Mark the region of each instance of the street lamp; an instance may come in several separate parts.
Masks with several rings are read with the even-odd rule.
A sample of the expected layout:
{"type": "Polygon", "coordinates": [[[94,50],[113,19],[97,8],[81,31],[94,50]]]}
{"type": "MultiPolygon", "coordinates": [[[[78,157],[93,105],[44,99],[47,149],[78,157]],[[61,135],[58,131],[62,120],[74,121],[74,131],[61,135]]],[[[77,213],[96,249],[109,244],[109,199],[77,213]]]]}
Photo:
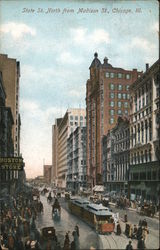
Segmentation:
{"type": "Polygon", "coordinates": [[[76,183],[77,177],[78,176],[74,175],[74,190],[76,194],[76,183]]]}

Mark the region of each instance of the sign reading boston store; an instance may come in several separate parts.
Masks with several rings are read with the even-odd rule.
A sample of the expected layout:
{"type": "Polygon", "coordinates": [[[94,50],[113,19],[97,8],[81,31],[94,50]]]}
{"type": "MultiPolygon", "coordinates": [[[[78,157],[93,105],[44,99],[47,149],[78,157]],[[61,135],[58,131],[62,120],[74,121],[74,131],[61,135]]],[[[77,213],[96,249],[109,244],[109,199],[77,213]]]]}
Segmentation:
{"type": "Polygon", "coordinates": [[[21,157],[0,157],[0,169],[3,170],[13,170],[22,171],[24,166],[23,158],[21,157]]]}

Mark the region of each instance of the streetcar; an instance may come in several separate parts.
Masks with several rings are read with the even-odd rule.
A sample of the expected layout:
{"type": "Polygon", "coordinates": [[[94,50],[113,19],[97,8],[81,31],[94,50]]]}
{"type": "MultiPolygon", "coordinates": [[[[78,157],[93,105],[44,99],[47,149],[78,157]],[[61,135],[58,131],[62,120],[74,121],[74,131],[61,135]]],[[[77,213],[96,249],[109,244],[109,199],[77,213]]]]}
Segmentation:
{"type": "Polygon", "coordinates": [[[118,220],[117,215],[109,211],[109,209],[101,204],[96,204],[92,203],[87,200],[79,199],[72,199],[74,200],[70,200],[68,206],[71,212],[72,213],[79,217],[96,230],[97,232],[102,234],[114,232],[115,224],[117,221],[118,220]]]}

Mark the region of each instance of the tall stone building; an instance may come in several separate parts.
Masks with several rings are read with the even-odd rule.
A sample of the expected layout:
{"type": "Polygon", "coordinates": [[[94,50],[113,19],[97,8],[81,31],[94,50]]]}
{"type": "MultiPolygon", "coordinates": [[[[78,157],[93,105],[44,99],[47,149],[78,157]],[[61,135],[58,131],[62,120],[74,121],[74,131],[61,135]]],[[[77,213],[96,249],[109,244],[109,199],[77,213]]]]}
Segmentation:
{"type": "Polygon", "coordinates": [[[127,118],[119,117],[116,125],[112,130],[108,132],[107,136],[104,136],[103,141],[104,148],[103,151],[103,175],[105,180],[104,183],[105,186],[108,191],[115,191],[119,193],[123,193],[127,194],[128,192],[128,185],[129,163],[129,158],[130,140],[129,125],[129,121],[127,118]]]}
{"type": "Polygon", "coordinates": [[[149,69],[148,63],[146,66],[146,72],[136,81],[133,84],[130,88],[131,93],[131,97],[130,128],[130,172],[129,176],[130,194],[133,197],[140,197],[144,199],[155,201],[160,194],[160,139],[160,67],[160,63],[158,59],[149,69]]]}
{"type": "Polygon", "coordinates": [[[52,165],[44,165],[43,168],[44,177],[44,181],[49,184],[51,184],[51,175],[52,165]]]}
{"type": "MultiPolygon", "coordinates": [[[[21,122],[19,110],[19,93],[20,89],[19,89],[20,69],[20,64],[16,59],[10,58],[6,55],[4,54],[0,54],[0,70],[2,73],[3,79],[3,83],[6,95],[6,106],[11,108],[12,115],[13,117],[13,121],[14,123],[12,127],[12,136],[14,148],[14,156],[17,157],[21,156],[20,153],[20,132],[21,122]]],[[[18,180],[16,186],[18,187],[19,184],[21,179],[22,183],[25,177],[25,173],[24,170],[22,171],[14,171],[14,178],[18,180]]]]}
{"type": "MultiPolygon", "coordinates": [[[[0,157],[13,157],[14,155],[14,151],[12,135],[12,127],[14,123],[12,114],[11,109],[10,107],[6,107],[6,95],[5,90],[3,85],[3,81],[2,72],[0,72],[0,157]]],[[[12,185],[14,181],[14,172],[12,171],[4,170],[0,170],[0,181],[1,185],[0,192],[4,193],[4,189],[6,189],[8,193],[11,193],[11,189],[13,191],[12,185]]]]}
{"type": "Polygon", "coordinates": [[[14,123],[12,132],[12,136],[14,144],[14,154],[15,156],[19,156],[20,152],[20,129],[21,121],[20,123],[19,104],[19,88],[20,68],[20,64],[16,59],[8,58],[8,56],[3,54],[0,54],[0,71],[2,72],[3,78],[3,82],[6,94],[6,106],[11,107],[14,123]]]}
{"type": "Polygon", "coordinates": [[[62,120],[62,118],[57,118],[59,119],[55,119],[55,123],[52,127],[52,182],[56,185],[57,185],[58,175],[57,175],[58,159],[58,126],[62,120]]]}
{"type": "Polygon", "coordinates": [[[14,123],[12,114],[11,109],[10,107],[6,107],[6,95],[5,90],[3,84],[2,72],[0,72],[0,156],[2,157],[13,156],[14,154],[13,142],[12,135],[12,127],[14,123]]]}
{"type": "MultiPolygon", "coordinates": [[[[56,132],[58,136],[58,140],[56,135],[55,137],[57,141],[54,140],[54,134],[53,137],[53,145],[58,145],[56,151],[54,146],[53,149],[54,160],[55,158],[57,162],[56,168],[58,181],[57,180],[57,185],[62,188],[66,188],[67,162],[67,140],[71,133],[79,126],[85,126],[86,124],[86,113],[84,109],[68,109],[63,117],[60,122],[56,125],[57,127],[58,128],[56,132]]],[[[53,167],[54,169],[54,165],[53,163],[53,167]]]]}
{"type": "Polygon", "coordinates": [[[86,127],[77,127],[75,131],[71,133],[67,141],[67,181],[66,179],[67,184],[67,186],[66,184],[68,190],[77,192],[86,188],[86,127]]]}
{"type": "Polygon", "coordinates": [[[108,60],[105,56],[103,64],[98,58],[98,54],[96,52],[94,56],[95,57],[90,66],[90,78],[87,82],[86,89],[86,106],[87,128],[87,167],[88,183],[90,187],[92,187],[97,184],[102,184],[102,141],[103,135],[106,135],[108,131],[112,129],[116,124],[118,116],[128,116],[129,110],[129,102],[130,96],[129,91],[129,87],[137,78],[141,76],[142,72],[138,72],[137,69],[130,70],[126,70],[121,68],[114,67],[108,63],[108,60]]]}

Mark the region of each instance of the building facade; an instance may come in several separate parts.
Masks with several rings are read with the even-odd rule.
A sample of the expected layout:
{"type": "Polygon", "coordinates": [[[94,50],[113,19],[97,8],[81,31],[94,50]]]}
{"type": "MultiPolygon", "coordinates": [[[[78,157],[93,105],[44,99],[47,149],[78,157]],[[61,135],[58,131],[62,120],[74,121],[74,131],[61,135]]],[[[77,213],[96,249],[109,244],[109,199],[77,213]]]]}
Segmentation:
{"type": "Polygon", "coordinates": [[[58,126],[60,123],[62,119],[63,118],[57,118],[59,119],[55,119],[55,123],[52,127],[52,182],[57,186],[58,177],[57,172],[58,163],[57,159],[58,155],[58,126]]]}
{"type": "Polygon", "coordinates": [[[44,181],[49,184],[51,184],[51,175],[52,165],[44,165],[43,168],[44,177],[44,181]]]}
{"type": "Polygon", "coordinates": [[[126,194],[128,193],[128,185],[129,163],[129,145],[130,141],[129,126],[129,121],[127,118],[123,117],[119,117],[117,123],[117,124],[112,130],[108,132],[107,136],[103,136],[103,179],[104,187],[105,185],[107,191],[116,191],[117,193],[126,194]]]}
{"type": "MultiPolygon", "coordinates": [[[[66,188],[67,168],[67,140],[72,132],[79,126],[81,127],[86,126],[86,112],[84,109],[80,109],[76,108],[78,109],[68,109],[66,112],[64,116],[58,125],[58,129],[57,133],[58,135],[57,148],[56,158],[57,162],[57,176],[58,180],[57,183],[58,187],[62,188],[66,188]]],[[[54,146],[54,141],[53,144],[54,146]]]]}
{"type": "Polygon", "coordinates": [[[136,197],[140,197],[149,200],[156,201],[156,197],[159,197],[160,193],[160,156],[159,138],[160,134],[160,76],[159,59],[150,68],[146,64],[146,71],[130,88],[131,93],[130,120],[130,172],[129,177],[130,191],[130,195],[136,197]]]}
{"type": "MultiPolygon", "coordinates": [[[[2,72],[0,72],[0,157],[13,157],[14,155],[14,149],[12,135],[12,128],[14,123],[12,114],[11,109],[10,107],[6,107],[6,95],[5,90],[3,85],[3,81],[2,72]]],[[[0,170],[0,175],[1,189],[2,193],[5,188],[9,194],[10,192],[11,194],[12,186],[14,183],[14,171],[0,170]]]]}
{"type": "Polygon", "coordinates": [[[118,116],[128,116],[129,112],[129,99],[130,101],[129,87],[137,78],[141,76],[142,72],[138,72],[137,69],[130,70],[126,70],[121,68],[114,67],[108,63],[108,59],[104,57],[104,61],[102,64],[100,61],[96,52],[94,56],[95,57],[91,64],[90,68],[90,78],[87,82],[86,89],[86,106],[87,128],[87,169],[88,183],[91,188],[96,184],[102,184],[102,151],[103,153],[102,145],[102,141],[103,135],[106,135],[116,124],[118,116]]]}
{"type": "Polygon", "coordinates": [[[77,127],[75,131],[71,133],[67,141],[67,175],[66,186],[69,191],[73,191],[77,192],[86,188],[86,127],[77,127]]]}
{"type": "Polygon", "coordinates": [[[111,180],[113,180],[114,176],[113,158],[112,153],[113,155],[113,144],[111,143],[112,141],[112,134],[110,130],[109,130],[107,134],[108,135],[104,135],[102,141],[103,145],[102,149],[103,147],[103,183],[107,191],[111,191],[110,190],[108,183],[111,180]]]}
{"type": "MultiPolygon", "coordinates": [[[[11,110],[13,118],[14,123],[12,127],[12,136],[14,148],[14,156],[16,157],[20,156],[20,132],[21,122],[19,110],[19,90],[20,68],[20,64],[16,59],[10,58],[6,55],[4,54],[0,54],[0,70],[2,73],[3,79],[3,83],[6,94],[6,106],[11,108],[11,110]]],[[[17,181],[15,185],[15,189],[19,184],[25,177],[24,169],[23,171],[14,171],[14,177],[17,181]]]]}
{"type": "Polygon", "coordinates": [[[3,84],[5,89],[6,95],[6,106],[10,107],[12,112],[14,123],[12,132],[12,136],[14,144],[14,155],[19,157],[20,153],[20,124],[19,103],[19,88],[20,68],[20,64],[16,59],[8,58],[8,56],[3,54],[0,54],[0,71],[2,72],[3,78],[3,84]]]}

